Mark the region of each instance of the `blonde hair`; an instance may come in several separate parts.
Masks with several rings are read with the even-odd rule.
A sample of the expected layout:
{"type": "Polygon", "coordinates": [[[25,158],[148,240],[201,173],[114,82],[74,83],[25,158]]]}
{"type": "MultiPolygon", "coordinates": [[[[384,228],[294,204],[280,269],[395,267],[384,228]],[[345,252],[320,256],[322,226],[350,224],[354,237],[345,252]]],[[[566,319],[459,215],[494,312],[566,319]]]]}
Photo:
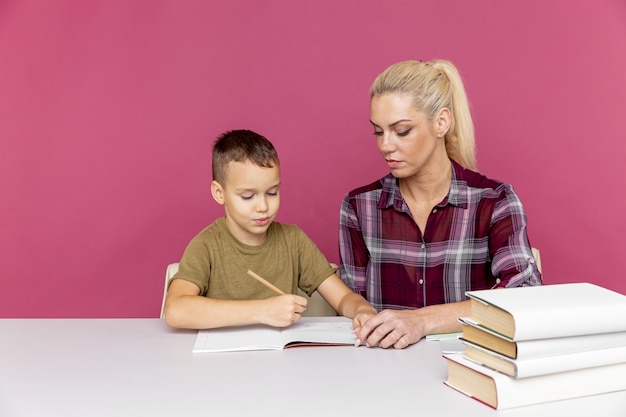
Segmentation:
{"type": "Polygon", "coordinates": [[[370,89],[370,98],[387,93],[407,93],[413,96],[415,107],[426,114],[431,123],[442,108],[448,108],[452,114],[450,127],[445,136],[445,144],[448,157],[454,160],[467,169],[476,170],[476,163],[474,129],[467,98],[462,79],[457,69],[449,60],[434,60],[427,62],[416,61],[412,60],[397,63],[390,66],[376,78],[370,89]]]}

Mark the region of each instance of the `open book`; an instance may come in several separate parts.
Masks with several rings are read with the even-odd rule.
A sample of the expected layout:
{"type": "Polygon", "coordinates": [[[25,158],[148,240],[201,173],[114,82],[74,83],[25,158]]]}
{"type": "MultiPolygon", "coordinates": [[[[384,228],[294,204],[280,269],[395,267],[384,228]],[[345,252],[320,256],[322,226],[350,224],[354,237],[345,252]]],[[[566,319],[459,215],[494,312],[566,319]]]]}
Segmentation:
{"type": "Polygon", "coordinates": [[[356,338],[353,332],[352,321],[344,317],[304,317],[299,321],[286,328],[279,328],[262,325],[253,325],[203,330],[199,330],[193,349],[193,353],[206,353],[263,350],[280,350],[285,348],[297,346],[327,345],[354,345],[356,338]]]}

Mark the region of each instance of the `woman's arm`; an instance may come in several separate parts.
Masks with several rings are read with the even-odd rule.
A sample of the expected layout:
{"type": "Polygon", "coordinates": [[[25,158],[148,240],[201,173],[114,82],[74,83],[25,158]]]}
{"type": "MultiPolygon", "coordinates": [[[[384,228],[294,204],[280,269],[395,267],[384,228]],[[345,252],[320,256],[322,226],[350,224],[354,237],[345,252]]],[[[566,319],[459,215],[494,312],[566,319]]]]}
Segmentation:
{"type": "Polygon", "coordinates": [[[367,321],[357,333],[357,340],[371,347],[377,347],[402,349],[419,341],[428,334],[455,332],[461,331],[461,325],[457,318],[470,315],[470,300],[465,301],[428,306],[419,309],[403,310],[384,310],[374,317],[367,321]]]}

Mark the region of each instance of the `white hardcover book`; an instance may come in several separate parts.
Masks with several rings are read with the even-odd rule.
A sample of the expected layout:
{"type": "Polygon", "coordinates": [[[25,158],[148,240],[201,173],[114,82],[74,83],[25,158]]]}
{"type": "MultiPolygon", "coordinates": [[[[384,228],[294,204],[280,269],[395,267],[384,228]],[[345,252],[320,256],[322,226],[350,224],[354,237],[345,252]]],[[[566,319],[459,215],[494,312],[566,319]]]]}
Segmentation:
{"type": "Polygon", "coordinates": [[[472,361],[518,379],[550,374],[621,363],[626,363],[626,345],[612,348],[579,352],[559,355],[538,357],[527,359],[512,359],[466,341],[463,342],[467,345],[465,356],[472,361]]]}
{"type": "Polygon", "coordinates": [[[472,362],[460,354],[443,355],[448,362],[448,377],[445,384],[468,396],[497,409],[504,409],[605,393],[626,390],[626,363],[584,369],[521,379],[516,379],[472,362]]]}
{"type": "Polygon", "coordinates": [[[490,329],[515,341],[575,336],[626,331],[626,296],[602,287],[589,283],[570,283],[525,287],[472,291],[466,293],[471,301],[471,319],[490,329]]]}
{"type": "MultiPolygon", "coordinates": [[[[626,346],[626,331],[610,333],[588,334],[579,336],[561,337],[520,341],[515,342],[509,338],[491,330],[470,319],[469,317],[463,317],[458,320],[464,325],[474,327],[482,331],[514,345],[515,355],[510,358],[515,359],[526,359],[547,356],[559,355],[564,354],[626,346]]],[[[475,344],[481,345],[479,342],[469,340],[475,344]]],[[[484,345],[486,349],[492,346],[484,345]]]]}

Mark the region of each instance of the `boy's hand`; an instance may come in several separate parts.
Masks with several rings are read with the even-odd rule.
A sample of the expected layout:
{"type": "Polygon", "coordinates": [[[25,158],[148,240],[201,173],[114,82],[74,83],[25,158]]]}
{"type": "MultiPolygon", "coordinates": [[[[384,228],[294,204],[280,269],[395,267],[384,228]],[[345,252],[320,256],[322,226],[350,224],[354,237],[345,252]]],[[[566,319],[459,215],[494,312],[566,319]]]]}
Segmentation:
{"type": "Polygon", "coordinates": [[[286,327],[301,319],[301,315],[306,309],[308,301],[305,297],[292,294],[287,294],[269,298],[263,301],[258,321],[265,324],[276,327],[286,327]]]}
{"type": "Polygon", "coordinates": [[[366,322],[377,314],[376,310],[370,307],[366,308],[362,308],[357,311],[357,313],[352,320],[352,322],[355,334],[358,334],[363,326],[366,322]]]}
{"type": "MultiPolygon", "coordinates": [[[[354,334],[357,335],[361,332],[361,329],[366,322],[370,319],[376,315],[376,310],[370,307],[366,308],[362,308],[358,310],[356,314],[352,320],[352,327],[354,330],[354,334]]],[[[356,343],[355,342],[355,346],[361,345],[360,341],[356,343]]]]}

